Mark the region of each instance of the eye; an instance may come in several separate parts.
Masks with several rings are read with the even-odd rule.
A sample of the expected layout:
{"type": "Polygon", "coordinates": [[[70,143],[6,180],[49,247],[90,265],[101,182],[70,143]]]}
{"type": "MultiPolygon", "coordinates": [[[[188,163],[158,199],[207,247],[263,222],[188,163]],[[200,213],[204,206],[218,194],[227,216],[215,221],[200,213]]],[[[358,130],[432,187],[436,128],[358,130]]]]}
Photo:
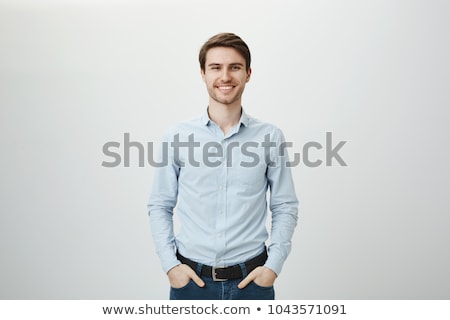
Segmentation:
{"type": "Polygon", "coordinates": [[[231,69],[234,71],[238,71],[242,68],[238,65],[233,65],[231,69]]]}

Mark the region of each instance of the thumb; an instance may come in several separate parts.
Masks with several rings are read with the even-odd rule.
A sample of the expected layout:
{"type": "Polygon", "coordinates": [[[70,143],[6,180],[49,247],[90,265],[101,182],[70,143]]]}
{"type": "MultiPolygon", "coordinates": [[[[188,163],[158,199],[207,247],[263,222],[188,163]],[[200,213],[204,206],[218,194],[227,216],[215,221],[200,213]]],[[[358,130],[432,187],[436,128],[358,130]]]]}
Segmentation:
{"type": "Polygon", "coordinates": [[[194,272],[190,275],[190,276],[193,281],[198,285],[196,286],[202,287],[206,286],[205,285],[204,281],[194,272]]]}
{"type": "Polygon", "coordinates": [[[238,288],[241,289],[245,288],[250,282],[254,280],[254,277],[251,273],[245,277],[238,285],[238,288]]]}

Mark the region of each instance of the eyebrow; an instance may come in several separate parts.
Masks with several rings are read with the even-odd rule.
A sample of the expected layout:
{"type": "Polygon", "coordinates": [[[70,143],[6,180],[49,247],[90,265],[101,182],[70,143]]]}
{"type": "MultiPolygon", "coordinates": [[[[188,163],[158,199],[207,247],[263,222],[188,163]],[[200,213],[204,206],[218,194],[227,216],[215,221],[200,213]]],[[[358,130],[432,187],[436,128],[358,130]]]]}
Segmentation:
{"type": "MultiPolygon", "coordinates": [[[[231,66],[235,66],[236,65],[244,67],[243,66],[245,65],[239,62],[234,62],[236,63],[232,63],[228,64],[231,66]]],[[[207,65],[209,66],[208,67],[216,66],[220,66],[223,64],[215,63],[211,63],[207,65]]]]}

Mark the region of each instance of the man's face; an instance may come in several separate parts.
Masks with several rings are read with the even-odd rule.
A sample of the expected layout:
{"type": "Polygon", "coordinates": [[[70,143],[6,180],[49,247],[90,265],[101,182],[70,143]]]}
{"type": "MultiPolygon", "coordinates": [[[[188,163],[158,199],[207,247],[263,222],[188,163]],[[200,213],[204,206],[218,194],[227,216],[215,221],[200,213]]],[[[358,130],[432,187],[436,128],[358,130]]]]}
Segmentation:
{"type": "Polygon", "coordinates": [[[230,105],[236,102],[240,104],[241,97],[245,87],[245,84],[249,81],[251,73],[251,69],[246,70],[244,57],[239,54],[238,51],[232,48],[224,47],[216,47],[209,50],[206,55],[205,70],[201,70],[202,77],[207,87],[210,98],[216,102],[225,105],[230,105]]]}

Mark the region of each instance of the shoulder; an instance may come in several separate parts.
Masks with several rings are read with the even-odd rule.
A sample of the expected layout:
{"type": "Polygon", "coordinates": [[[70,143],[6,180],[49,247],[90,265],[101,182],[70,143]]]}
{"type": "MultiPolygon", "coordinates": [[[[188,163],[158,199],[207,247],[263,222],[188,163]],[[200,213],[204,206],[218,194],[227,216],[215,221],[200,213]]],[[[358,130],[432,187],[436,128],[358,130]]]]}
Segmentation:
{"type": "Polygon", "coordinates": [[[202,127],[203,125],[202,120],[203,122],[202,116],[197,116],[189,119],[183,120],[176,123],[171,126],[164,132],[163,136],[165,140],[172,140],[175,135],[180,135],[182,136],[187,135],[198,132],[202,127]]]}
{"type": "Polygon", "coordinates": [[[283,139],[284,135],[283,136],[283,131],[276,125],[273,123],[265,121],[263,121],[257,118],[247,114],[248,123],[248,127],[255,130],[262,132],[265,134],[270,134],[271,138],[279,139],[283,139]]]}

